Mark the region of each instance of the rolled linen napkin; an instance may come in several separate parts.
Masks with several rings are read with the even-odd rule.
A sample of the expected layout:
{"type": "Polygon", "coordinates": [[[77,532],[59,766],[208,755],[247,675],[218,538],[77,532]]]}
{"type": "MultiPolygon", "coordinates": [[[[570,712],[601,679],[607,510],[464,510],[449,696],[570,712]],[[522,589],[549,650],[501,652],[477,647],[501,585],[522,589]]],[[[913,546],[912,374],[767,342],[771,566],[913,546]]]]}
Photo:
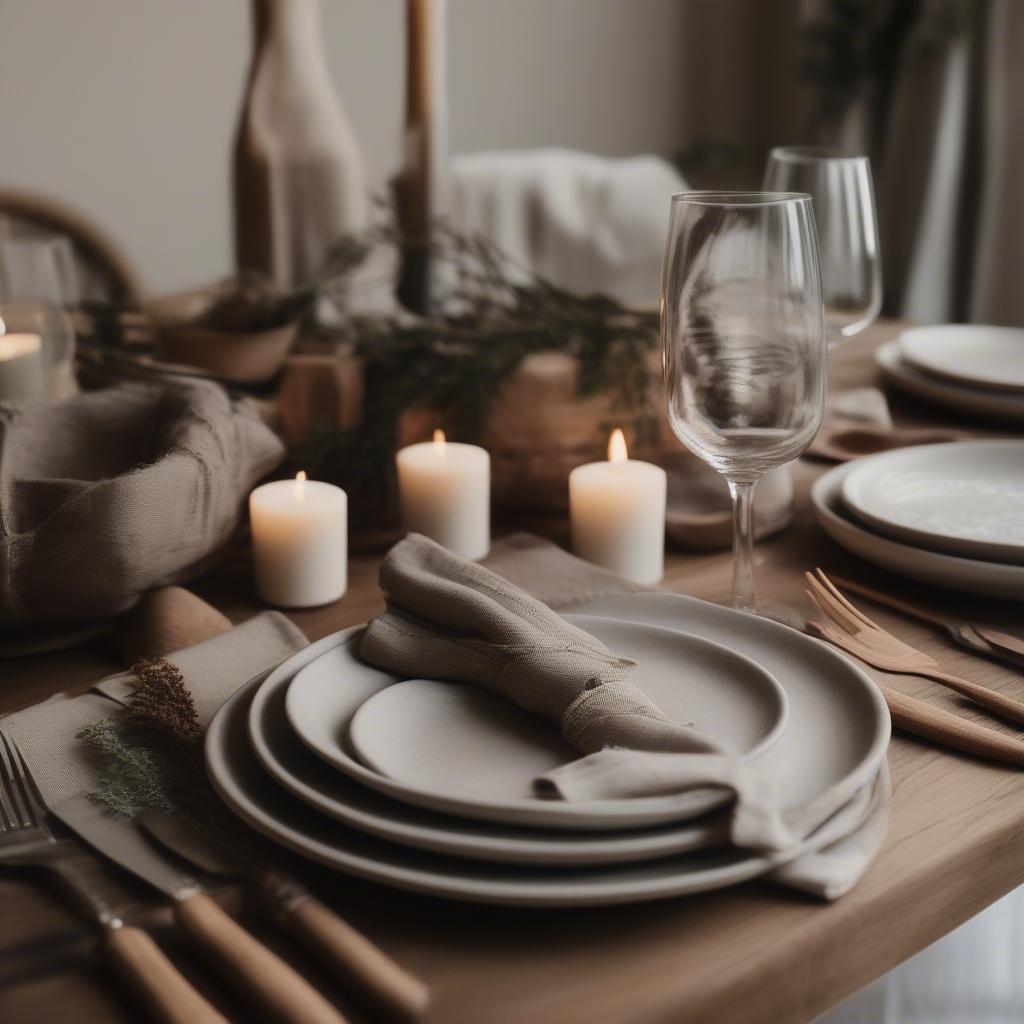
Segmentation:
{"type": "Polygon", "coordinates": [[[367,662],[402,675],[465,681],[481,685],[530,711],[555,719],[568,743],[589,756],[554,770],[537,780],[537,791],[569,800],[656,796],[715,784],[735,792],[732,838],[736,845],[775,851],[791,845],[793,838],[781,820],[771,780],[741,759],[722,753],[716,745],[689,727],[674,723],[628,679],[636,663],[616,656],[591,635],[565,621],[550,608],[483,566],[460,558],[425,537],[413,533],[393,547],[381,567],[380,582],[388,597],[388,610],[370,623],[360,643],[360,654],[367,662]]]}

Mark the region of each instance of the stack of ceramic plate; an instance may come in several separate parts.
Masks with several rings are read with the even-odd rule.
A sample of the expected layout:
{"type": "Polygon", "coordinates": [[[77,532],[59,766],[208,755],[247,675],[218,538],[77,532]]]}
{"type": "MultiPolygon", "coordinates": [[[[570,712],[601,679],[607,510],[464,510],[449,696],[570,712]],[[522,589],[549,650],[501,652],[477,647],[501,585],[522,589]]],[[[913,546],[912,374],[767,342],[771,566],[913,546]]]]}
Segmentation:
{"type": "Polygon", "coordinates": [[[1024,441],[1004,440],[927,445],[889,451],[837,467],[817,480],[811,492],[818,519],[831,538],[857,555],[894,572],[931,584],[988,596],[1024,601],[1024,441]]]}
{"type": "Polygon", "coordinates": [[[898,339],[882,346],[875,356],[888,382],[915,396],[941,405],[943,409],[1024,425],[1024,329],[974,325],[944,325],[909,329],[902,332],[898,339]]]}
{"type": "MultiPolygon", "coordinates": [[[[331,867],[383,883],[450,898],[521,905],[586,905],[664,898],[733,884],[767,872],[781,861],[728,846],[723,791],[709,788],[662,797],[571,803],[538,798],[530,783],[539,773],[580,756],[560,739],[554,725],[474,686],[398,678],[364,664],[357,655],[360,626],[315,642],[267,676],[244,687],[222,708],[207,734],[207,764],[215,787],[237,814],[274,840],[331,867]]],[[[822,827],[834,811],[876,777],[888,741],[889,717],[878,691],[861,671],[830,648],[776,623],[679,595],[647,594],[600,598],[569,619],[638,664],[637,683],[671,718],[695,725],[738,757],[755,761],[776,777],[786,812],[822,827]]],[[[815,844],[814,834],[789,857],[815,844]]]]}

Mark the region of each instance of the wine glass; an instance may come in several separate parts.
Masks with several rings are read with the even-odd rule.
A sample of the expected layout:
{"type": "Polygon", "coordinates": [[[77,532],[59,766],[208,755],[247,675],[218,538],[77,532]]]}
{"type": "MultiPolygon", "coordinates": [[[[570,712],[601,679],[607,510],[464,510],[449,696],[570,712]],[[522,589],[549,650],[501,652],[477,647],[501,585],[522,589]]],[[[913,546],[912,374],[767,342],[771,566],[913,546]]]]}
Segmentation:
{"type": "Polygon", "coordinates": [[[826,381],[826,357],[819,257],[811,199],[805,193],[692,192],[673,195],[662,278],[661,323],[668,418],[678,440],[725,477],[732,495],[734,516],[734,605],[754,611],[752,500],[757,480],[767,471],[795,459],[809,446],[822,421],[826,381]]]}
{"type": "Polygon", "coordinates": [[[869,158],[861,155],[850,155],[836,149],[821,147],[777,147],[770,152],[764,179],[765,190],[805,192],[812,197],[818,232],[827,337],[830,347],[857,334],[874,322],[880,312],[882,300],[881,268],[874,197],[869,158]]]}

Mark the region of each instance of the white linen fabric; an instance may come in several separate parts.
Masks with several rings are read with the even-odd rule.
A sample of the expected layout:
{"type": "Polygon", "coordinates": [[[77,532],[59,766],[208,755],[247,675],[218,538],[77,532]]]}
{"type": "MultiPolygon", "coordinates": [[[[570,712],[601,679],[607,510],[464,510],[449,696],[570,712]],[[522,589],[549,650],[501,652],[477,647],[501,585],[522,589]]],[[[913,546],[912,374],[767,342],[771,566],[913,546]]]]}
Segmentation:
{"type": "Polygon", "coordinates": [[[656,309],[670,195],[686,189],[686,182],[674,168],[659,157],[648,155],[614,159],[554,147],[529,151],[489,151],[454,157],[450,170],[450,221],[459,232],[486,236],[523,269],[523,280],[532,273],[577,294],[605,293],[630,308],[656,309]]]}

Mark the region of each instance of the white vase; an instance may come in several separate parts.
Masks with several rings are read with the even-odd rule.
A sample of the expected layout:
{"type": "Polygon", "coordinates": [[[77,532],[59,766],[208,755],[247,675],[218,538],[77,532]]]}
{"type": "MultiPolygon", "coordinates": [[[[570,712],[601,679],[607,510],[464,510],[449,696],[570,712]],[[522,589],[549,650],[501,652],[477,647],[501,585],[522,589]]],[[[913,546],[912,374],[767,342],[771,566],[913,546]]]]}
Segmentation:
{"type": "Polygon", "coordinates": [[[235,143],[233,167],[236,264],[240,271],[259,271],[284,288],[308,282],[320,271],[330,247],[345,234],[362,231],[368,222],[368,202],[364,164],[348,119],[332,87],[321,41],[319,0],[253,0],[254,52],[235,143]]]}

